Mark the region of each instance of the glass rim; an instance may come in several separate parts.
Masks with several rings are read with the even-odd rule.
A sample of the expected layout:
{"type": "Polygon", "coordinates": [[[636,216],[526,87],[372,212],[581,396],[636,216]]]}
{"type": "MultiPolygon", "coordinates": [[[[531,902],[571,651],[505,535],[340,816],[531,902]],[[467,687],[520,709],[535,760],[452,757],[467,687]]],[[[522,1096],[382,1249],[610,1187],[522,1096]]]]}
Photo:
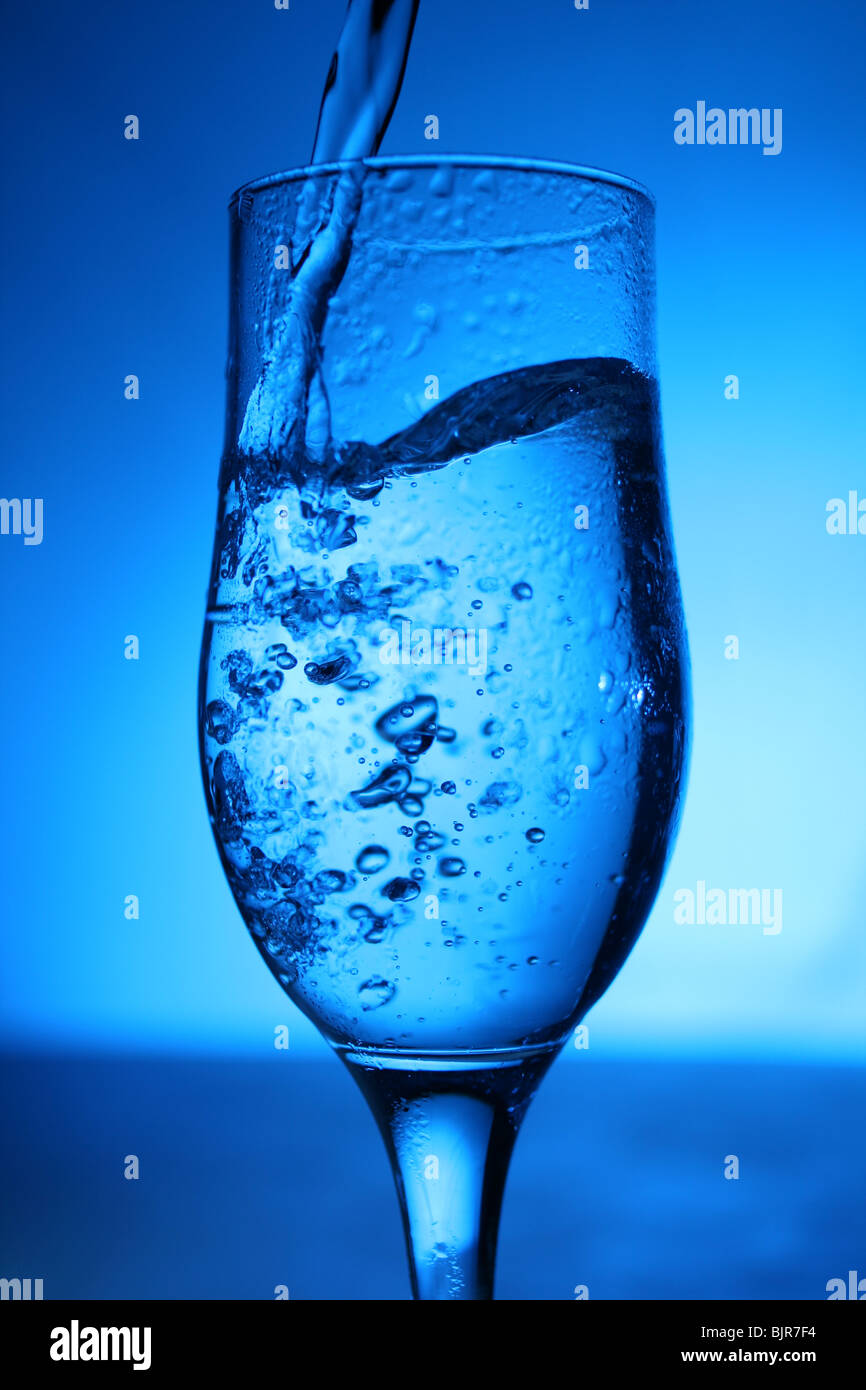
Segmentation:
{"type": "Polygon", "coordinates": [[[233,207],[242,196],[271,188],[338,173],[361,165],[374,170],[418,169],[448,166],[457,168],[504,169],[532,173],[553,174],[624,189],[645,199],[653,210],[656,205],[655,197],[646,186],[628,176],[592,167],[536,158],[458,154],[424,154],[420,155],[371,156],[366,158],[308,165],[266,175],[248,181],[235,190],[229,201],[229,208],[233,207]]]}

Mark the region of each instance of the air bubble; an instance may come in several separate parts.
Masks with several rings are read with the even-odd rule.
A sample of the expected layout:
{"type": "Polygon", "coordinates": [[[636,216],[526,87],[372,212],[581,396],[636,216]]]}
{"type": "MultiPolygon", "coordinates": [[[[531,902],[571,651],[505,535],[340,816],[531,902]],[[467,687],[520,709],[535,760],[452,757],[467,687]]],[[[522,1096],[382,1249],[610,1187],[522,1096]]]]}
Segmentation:
{"type": "Polygon", "coordinates": [[[466,870],[466,864],[459,856],[446,856],[439,860],[439,870],[445,877],[454,877],[461,876],[466,870]]]}
{"type": "Polygon", "coordinates": [[[396,877],[388,882],[381,890],[384,896],[394,902],[409,902],[416,898],[420,891],[417,883],[408,878],[396,877]]]}
{"type": "Polygon", "coordinates": [[[390,853],[384,846],[372,844],[366,847],[360,851],[355,860],[355,865],[359,872],[367,875],[376,873],[386,866],[390,859],[390,853]]]}
{"type": "Polygon", "coordinates": [[[379,977],[373,977],[362,984],[358,991],[362,1009],[367,1012],[376,1009],[390,1002],[396,994],[396,985],[379,977]]]}

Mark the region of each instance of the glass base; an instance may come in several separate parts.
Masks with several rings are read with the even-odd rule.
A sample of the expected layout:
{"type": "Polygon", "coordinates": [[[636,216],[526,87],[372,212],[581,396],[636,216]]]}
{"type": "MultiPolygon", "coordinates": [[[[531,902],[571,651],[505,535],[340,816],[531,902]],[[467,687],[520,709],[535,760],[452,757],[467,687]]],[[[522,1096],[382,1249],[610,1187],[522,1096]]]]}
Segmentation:
{"type": "Polygon", "coordinates": [[[531,1063],[537,1059],[550,1058],[558,1052],[564,1039],[551,1043],[505,1049],[438,1051],[418,1051],[410,1049],[368,1049],[333,1043],[334,1050],[350,1068],[359,1067],[376,1071],[385,1070],[432,1072],[482,1072],[531,1063]]]}

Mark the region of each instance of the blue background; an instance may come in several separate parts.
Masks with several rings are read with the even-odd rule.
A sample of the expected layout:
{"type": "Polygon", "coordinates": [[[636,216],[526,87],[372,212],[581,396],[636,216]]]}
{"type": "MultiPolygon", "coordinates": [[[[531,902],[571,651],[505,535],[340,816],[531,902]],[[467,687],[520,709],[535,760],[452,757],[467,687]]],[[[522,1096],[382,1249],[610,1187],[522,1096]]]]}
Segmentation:
{"type": "MultiPolygon", "coordinates": [[[[383,153],[471,152],[538,156],[615,169],[645,182],[657,196],[660,370],[672,512],[692,650],[695,718],[691,780],[679,845],[649,924],[620,978],[590,1017],[590,1053],[567,1050],[539,1098],[534,1177],[526,1182],[525,1237],[558,1142],[575,1158],[559,1199],[584,1181],[579,1153],[591,1142],[615,1192],[647,1155],[647,1134],[683,1137],[643,1204],[657,1213],[692,1202],[710,1223],[700,1242],[723,1240],[721,1157],[737,1149],[737,1114],[764,1177],[738,1214],[743,1238],[784,1190],[763,1263],[719,1247],[717,1296],[822,1296],[823,1283],[866,1255],[844,1193],[864,1149],[862,1098],[866,869],[865,536],[828,536],[825,503],[866,485],[864,465],[864,13],[839,0],[735,0],[721,9],[686,1],[594,0],[586,13],[564,0],[508,5],[495,0],[423,0],[406,79],[383,153]],[[773,159],[754,147],[677,147],[672,113],[701,99],[710,105],[784,108],[783,152],[773,159]],[[672,893],[704,879],[710,886],[783,889],[783,930],[676,925],[672,893]],[[659,1080],[643,1126],[612,1092],[647,1067],[659,1080]],[[711,1199],[680,1118],[691,1113],[715,1176],[711,1199]],[[772,1095],[788,1097],[771,1139],[758,1121],[772,1095]],[[806,1112],[826,1139],[819,1155],[802,1147],[806,1112]],[[779,1134],[799,1152],[796,1174],[776,1163],[779,1134]],[[716,1133],[715,1086],[727,1095],[732,1124],[716,1133]],[[594,1109],[583,1099],[584,1067],[595,1067],[594,1109]],[[422,138],[428,113],[440,118],[438,146],[422,138]],[[723,398],[728,373],[740,376],[740,400],[723,398]],[[740,637],[740,660],[724,660],[727,635],[740,637]],[[836,1207],[818,1195],[834,1183],[836,1207]]],[[[367,1136],[361,1105],[323,1045],[261,966],[223,880],[205,813],[197,766],[195,686],[222,437],[227,298],[227,196],[244,180],[308,160],[322,83],[343,15],[342,0],[293,0],[287,13],[263,0],[126,6],[94,2],[84,7],[8,8],[2,76],[6,213],[0,225],[4,263],[3,497],[44,497],[45,539],[37,548],[2,536],[3,915],[1,1040],[7,1052],[7,1102],[20,1127],[7,1163],[23,1165],[21,1219],[9,1250],[29,1268],[35,1239],[40,1122],[53,1095],[54,1144],[82,1158],[80,1114],[93,1066],[132,1068],[135,1052],[176,1067],[220,1067],[227,1052],[260,1061],[265,1092],[278,1065],[295,1070],[286,1091],[304,1112],[305,1065],[367,1136]],[[274,1027],[289,1024],[291,1052],[274,1057],[274,1027]],[[141,400],[123,400],[126,374],[141,377],[141,400]],[[127,113],[141,117],[140,141],[122,138],[127,113]],[[124,636],[140,637],[140,661],[123,660],[124,636]],[[124,920],[124,898],[139,895],[141,920],[124,920]]],[[[635,1250],[654,1235],[615,1203],[633,1258],[605,1246],[611,1296],[693,1296],[687,1257],[656,1252],[665,1276],[635,1283],[635,1250]]],[[[131,1290],[128,1256],[67,1269],[47,1231],[42,1258],[59,1292],[131,1290]]],[[[292,1190],[333,1192],[337,1177],[314,1157],[340,1127],[309,1099],[309,1146],[296,1154],[292,1190]]],[[[256,1280],[208,1274],[202,1245],[192,1291],[255,1297],[256,1280]]],[[[150,1075],[154,1134],[175,1115],[172,1087],[158,1068],[150,1075]]],[[[514,1297],[570,1297],[571,1255],[560,1278],[514,1286],[514,1297]]],[[[308,1296],[356,1296],[308,1273],[310,1237],[295,1242],[308,1296]]],[[[202,1101],[201,1135],[217,1152],[227,1116],[202,1101]]],[[[388,1179],[370,1126],[370,1157],[371,1213],[388,1179]]],[[[75,1240],[75,1177],[57,1206],[75,1240]]],[[[180,1174],[159,1211],[177,1213],[186,1181],[180,1174]]],[[[158,1240],[152,1281],[167,1278],[158,1240]]],[[[346,1163],[353,1132],[349,1119],[339,1141],[346,1163]]],[[[250,1089],[232,1062],[239,1105],[250,1089]]]]}

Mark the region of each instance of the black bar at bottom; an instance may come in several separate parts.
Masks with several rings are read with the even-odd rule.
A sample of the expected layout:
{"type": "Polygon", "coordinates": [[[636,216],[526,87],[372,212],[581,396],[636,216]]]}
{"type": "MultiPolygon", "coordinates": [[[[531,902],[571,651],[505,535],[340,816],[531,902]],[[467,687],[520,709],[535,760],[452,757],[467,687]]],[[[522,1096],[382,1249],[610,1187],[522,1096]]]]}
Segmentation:
{"type": "MultiPolygon", "coordinates": [[[[356,1370],[381,1356],[399,1358],[400,1332],[417,1333],[416,1311],[408,1324],[384,1323],[375,1303],[365,1302],[359,1325],[344,1303],[330,1304],[328,1344],[321,1343],[321,1313],[311,1315],[309,1302],[126,1302],[11,1301],[0,1304],[0,1366],[14,1365],[20,1378],[39,1371],[53,1378],[85,1373],[92,1377],[108,1366],[114,1375],[139,1372],[159,1381],[163,1375],[247,1375],[269,1368],[290,1375],[297,1357],[323,1358],[332,1371],[339,1347],[356,1370]],[[345,1317],[345,1340],[341,1339],[341,1323],[345,1317]]],[[[540,1317],[545,1331],[576,1338],[574,1371],[599,1363],[605,1370],[667,1371],[676,1366],[725,1365],[810,1366],[823,1376],[860,1365],[865,1325],[862,1313],[840,1302],[774,1301],[724,1302],[578,1301],[561,1320],[540,1313],[540,1303],[523,1303],[502,1330],[483,1314],[481,1324],[466,1324],[467,1333],[484,1334],[484,1348],[515,1346],[542,1368],[548,1354],[534,1338],[540,1317]]]]}

